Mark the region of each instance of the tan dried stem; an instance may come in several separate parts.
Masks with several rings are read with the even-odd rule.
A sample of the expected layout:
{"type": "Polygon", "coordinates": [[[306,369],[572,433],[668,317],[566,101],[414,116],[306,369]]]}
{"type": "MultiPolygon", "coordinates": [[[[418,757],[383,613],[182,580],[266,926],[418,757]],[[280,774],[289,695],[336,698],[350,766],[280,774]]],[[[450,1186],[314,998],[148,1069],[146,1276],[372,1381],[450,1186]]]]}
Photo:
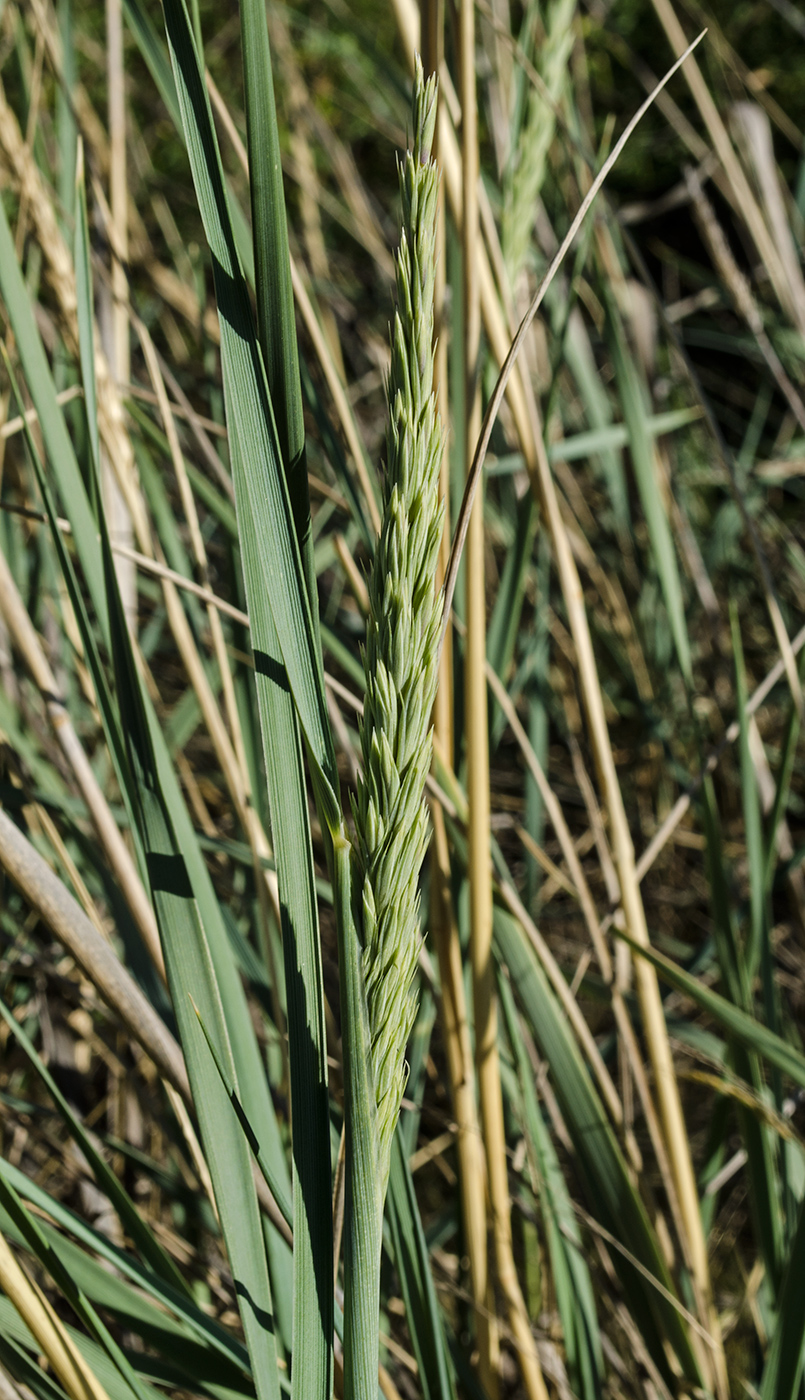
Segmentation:
{"type": "Polygon", "coordinates": [[[729,290],[735,306],[751,331],[771,373],[801,428],[805,432],[805,405],[786,372],[765,330],[760,310],[754,298],[748,281],[737,264],[711,203],[705,194],[699,176],[689,168],[686,172],[686,181],[698,225],[708,246],[718,274],[729,290]]]}
{"type": "Polygon", "coordinates": [[[133,1036],[153,1061],[159,1072],[190,1103],[190,1090],[181,1050],[162,1020],[142,993],[109,944],[96,929],[73,897],[5,811],[0,808],[0,864],[31,906],[78,963],[105,1001],[121,1018],[133,1036]]]}
{"type": "Polygon", "coordinates": [[[43,698],[54,733],[89,811],[100,842],[152,960],[164,982],[165,971],[158,931],[152,907],[133,860],[112,814],[66,708],[59,695],[59,689],[38,636],[23,603],[4,555],[0,551],[0,608],[14,642],[43,698]]]}
{"type": "MultiPolygon", "coordinates": [[[[61,232],[50,196],[40,171],[22,138],[17,118],[7,102],[3,85],[0,81],[0,156],[16,188],[26,193],[37,240],[42,249],[46,274],[56,295],[61,315],[61,330],[70,354],[78,359],[77,295],[72,261],[61,232]]],[[[132,448],[125,426],[123,410],[115,380],[96,333],[95,369],[99,427],[102,444],[117,474],[117,481],[135,525],[142,529],[145,523],[145,510],[137,484],[132,448]]]]}
{"type": "Polygon", "coordinates": [[[464,1244],[469,1262],[470,1291],[475,1313],[476,1334],[480,1354],[489,1355],[489,1288],[486,1222],[486,1164],[476,1105],[475,1071],[467,1011],[462,955],[451,895],[450,853],[441,803],[431,801],[432,831],[430,930],[437,951],[441,992],[439,1008],[447,1058],[454,1118],[457,1124],[456,1147],[458,1162],[464,1244]]]}
{"type": "MultiPolygon", "coordinates": [[[[148,330],[138,318],[134,316],[134,324],[143,349],[149,376],[153,385],[169,446],[191,542],[194,560],[205,588],[209,590],[209,570],[207,556],[192,490],[188,477],[175,423],[158,357],[148,330]]],[[[207,611],[214,651],[221,679],[226,713],[237,759],[243,779],[247,801],[251,801],[248,776],[249,772],[239,714],[235,697],[234,686],[219,610],[208,602],[207,611]]]]}
{"type": "Polygon", "coordinates": [[[35,1283],[28,1278],[12,1252],[4,1236],[0,1233],[0,1285],[35,1339],[39,1348],[47,1359],[71,1400],[109,1400],[108,1394],[83,1357],[50,1303],[35,1283]]]}
{"type": "MultiPolygon", "coordinates": [[[[801,331],[805,331],[805,323],[799,319],[800,311],[805,315],[805,307],[800,307],[791,293],[784,267],[753,192],[741,165],[720,115],[695,58],[687,57],[683,67],[683,73],[723,168],[732,193],[731,203],[746,226],[764,263],[779,303],[801,331]]],[[[670,0],[651,0],[673,50],[679,59],[689,49],[688,41],[670,0]]]]}
{"type": "MultiPolygon", "coordinates": [[[[464,1242],[469,1264],[469,1287],[475,1311],[475,1326],[480,1356],[490,1357],[489,1282],[486,1230],[486,1162],[477,1114],[475,1071],[467,1011],[461,947],[451,892],[450,852],[441,804],[432,801],[430,934],[437,951],[441,992],[439,1013],[446,1054],[453,1112],[457,1124],[456,1147],[464,1242]]],[[[436,243],[434,387],[443,424],[449,423],[447,356],[447,338],[443,328],[445,288],[445,234],[444,193],[440,183],[436,243]]],[[[435,743],[453,764],[453,682],[452,649],[449,640],[441,655],[437,694],[433,714],[435,743]]],[[[424,64],[427,71],[440,72],[443,54],[444,0],[430,0],[426,7],[424,64]]],[[[441,495],[445,510],[437,583],[442,584],[449,559],[451,531],[449,513],[449,452],[443,453],[441,495]]],[[[439,161],[438,123],[433,155],[439,161]]],[[[492,1369],[490,1362],[484,1361],[484,1372],[492,1369]]],[[[440,88],[438,102],[444,101],[440,88]]]]}
{"type": "MultiPolygon", "coordinates": [[[[468,520],[466,578],[467,640],[465,658],[465,709],[468,807],[468,860],[470,899],[470,950],[473,979],[476,1060],[497,1276],[503,1293],[525,1387],[531,1400],[547,1400],[547,1392],[514,1261],[502,1091],[498,1053],[497,1010],[492,953],[492,903],[487,689],[485,673],[486,639],[485,540],[482,498],[479,494],[468,520]]],[[[482,246],[478,202],[479,177],[475,50],[474,0],[462,0],[459,15],[459,62],[462,121],[462,296],[464,393],[468,416],[465,431],[467,473],[472,470],[472,452],[481,424],[479,362],[481,317],[477,251],[482,246]]]]}
{"type": "MultiPolygon", "coordinates": [[[[648,947],[649,937],[635,867],[632,841],[613,757],[581,587],[559,508],[541,433],[537,438],[537,468],[533,478],[550,529],[556,562],[578,660],[579,676],[599,781],[607,812],[624,918],[635,942],[648,947]]],[[[657,978],[649,978],[635,960],[636,987],[653,1073],[663,1131],[687,1240],[686,1246],[710,1331],[717,1335],[712,1314],[708,1260],[689,1145],[657,978]]]]}

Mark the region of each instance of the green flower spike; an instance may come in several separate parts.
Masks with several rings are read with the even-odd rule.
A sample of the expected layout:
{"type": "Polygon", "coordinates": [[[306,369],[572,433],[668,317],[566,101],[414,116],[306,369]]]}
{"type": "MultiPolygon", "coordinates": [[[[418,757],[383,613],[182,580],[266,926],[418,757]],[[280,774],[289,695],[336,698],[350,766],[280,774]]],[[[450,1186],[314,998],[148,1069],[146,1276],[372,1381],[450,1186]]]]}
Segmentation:
{"type": "Polygon", "coordinates": [[[438,172],[430,156],[436,120],[436,78],[426,82],[418,59],[415,79],[413,148],[401,162],[402,234],[396,261],[397,308],[392,335],[392,360],[388,391],[389,416],[383,521],[369,586],[370,607],[364,656],[366,692],[361,734],[363,775],[353,807],[356,825],[353,866],[357,926],[361,932],[376,1102],[380,1187],[385,1192],[392,1139],[407,1076],[405,1050],[416,1012],[415,972],[421,943],[418,879],[428,840],[428,817],[422,794],[431,759],[430,717],[437,684],[437,654],[443,603],[434,583],[443,521],[439,485],[444,436],[433,390],[434,350],[434,297],[438,172]]]}

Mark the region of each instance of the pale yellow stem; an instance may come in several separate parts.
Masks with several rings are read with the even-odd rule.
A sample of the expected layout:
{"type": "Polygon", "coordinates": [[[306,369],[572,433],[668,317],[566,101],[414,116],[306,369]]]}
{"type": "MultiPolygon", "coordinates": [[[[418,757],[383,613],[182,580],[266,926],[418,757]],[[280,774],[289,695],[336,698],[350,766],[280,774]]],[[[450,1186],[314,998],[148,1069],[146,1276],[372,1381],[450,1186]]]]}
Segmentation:
{"type": "Polygon", "coordinates": [[[4,1237],[0,1234],[0,1286],[17,1310],[72,1400],[109,1400],[107,1393],[89,1367],[50,1304],[37,1287],[28,1278],[17,1261],[4,1237]]]}
{"type": "MultiPolygon", "coordinates": [[[[468,855],[470,898],[470,944],[474,997],[476,1057],[497,1275],[505,1299],[520,1368],[529,1400],[547,1400],[547,1393],[513,1257],[504,1116],[498,1050],[497,1008],[492,953],[492,873],[490,853],[490,811],[486,653],[486,592],[485,588],[483,498],[479,492],[470,518],[466,550],[466,588],[467,634],[465,662],[465,694],[468,798],[469,802],[468,855]]],[[[481,321],[478,252],[482,248],[478,202],[478,145],[475,64],[474,0],[461,0],[459,41],[462,121],[462,194],[463,360],[465,397],[468,413],[465,436],[466,471],[470,469],[481,426],[481,408],[478,366],[481,321]]]]}

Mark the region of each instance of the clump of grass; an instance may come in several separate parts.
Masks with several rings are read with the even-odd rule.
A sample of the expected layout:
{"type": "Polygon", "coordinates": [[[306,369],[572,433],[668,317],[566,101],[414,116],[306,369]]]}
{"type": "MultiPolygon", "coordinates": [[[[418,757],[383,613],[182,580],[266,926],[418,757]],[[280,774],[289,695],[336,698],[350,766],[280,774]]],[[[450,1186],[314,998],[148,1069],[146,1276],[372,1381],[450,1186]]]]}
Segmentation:
{"type": "MultiPolygon", "coordinates": [[[[801,314],[802,181],[788,192],[801,150],[802,95],[748,87],[752,145],[735,151],[724,118],[742,82],[728,44],[748,42],[739,18],[706,38],[727,62],[713,95],[690,60],[618,175],[549,303],[546,358],[525,339],[502,417],[489,416],[491,456],[474,548],[471,642],[446,632],[440,753],[432,934],[439,979],[414,1020],[419,927],[417,878],[427,827],[422,801],[439,600],[434,587],[441,432],[433,407],[434,91],[413,61],[417,41],[463,87],[460,128],[447,76],[439,125],[449,362],[439,406],[456,442],[442,469],[456,499],[479,436],[476,378],[462,375],[462,329],[477,361],[480,406],[509,350],[507,278],[517,306],[588,192],[613,117],[629,115],[654,81],[622,30],[665,66],[649,4],[576,21],[571,0],[515,8],[477,71],[472,4],[393,7],[416,92],[412,150],[400,163],[404,221],[389,384],[375,377],[393,264],[381,220],[397,196],[388,141],[409,120],[405,76],[366,30],[330,12],[282,22],[258,0],[241,0],[244,66],[212,0],[155,4],[125,4],[126,44],[108,64],[101,7],[11,0],[0,12],[0,311],[8,351],[0,403],[0,867],[2,871],[0,1233],[0,1389],[53,1400],[53,1375],[71,1400],[208,1392],[211,1373],[234,1398],[332,1400],[336,1287],[343,1282],[343,1398],[384,1395],[455,1396],[468,1357],[489,1400],[538,1393],[537,1350],[556,1392],[596,1400],[605,1392],[798,1397],[805,1331],[802,1094],[803,759],[796,657],[803,649],[801,314]],[[124,486],[138,545],[134,647],[99,542],[101,450],[124,486]],[[106,284],[126,266],[132,384],[92,323],[106,284]],[[719,152],[718,195],[699,245],[686,206],[665,201],[691,159],[705,188],[707,144],[719,152]],[[53,1132],[59,1118],[106,1201],[123,1248],[73,1214],[77,1164],[53,1132]],[[342,814],[333,740],[353,759],[348,714],[366,687],[356,837],[342,814]],[[87,1127],[107,1114],[108,1143],[91,1144],[47,1065],[80,1074],[87,1127]],[[349,555],[376,552],[364,661],[351,653],[364,587],[349,555]],[[488,202],[475,226],[477,91],[488,202]],[[342,988],[335,1005],[334,970],[325,871],[331,876],[342,988]],[[112,71],[132,138],[124,169],[119,108],[106,119],[112,71]],[[282,167],[301,200],[290,258],[282,167]],[[664,274],[650,318],[640,248],[664,274]],[[375,493],[371,461],[388,423],[385,491],[375,493]],[[477,680],[472,704],[453,705],[452,668],[477,680]],[[344,1111],[332,1230],[331,1128],[344,1111]],[[80,134],[98,236],[85,226],[80,134]],[[672,1004],[643,973],[647,957],[675,990],[672,1004]],[[545,822],[521,789],[525,765],[540,793],[545,822]],[[167,1026],[166,965],[183,1057],[167,1026]],[[289,122],[273,133],[275,81],[289,122]],[[487,681],[497,699],[491,729],[481,699],[487,681]],[[669,1099],[684,1074],[684,1120],[669,1099]],[[449,1080],[455,1131],[442,1131],[449,1080]]],[[[686,42],[666,0],[653,1],[674,49],[686,42]]],[[[751,63],[787,19],[753,28],[751,63]]]]}
{"type": "Polygon", "coordinates": [[[402,236],[396,260],[397,308],[393,325],[383,520],[369,585],[370,606],[364,654],[366,697],[360,734],[364,773],[353,805],[356,827],[353,863],[357,921],[361,934],[376,1099],[380,1179],[385,1184],[392,1138],[406,1079],[404,1053],[416,1012],[415,974],[420,943],[418,877],[428,841],[428,822],[422,794],[431,759],[430,716],[436,689],[442,601],[434,582],[444,514],[438,498],[444,436],[433,390],[435,238],[439,172],[430,157],[436,118],[436,79],[425,81],[420,60],[416,62],[413,145],[401,164],[402,236]]]}

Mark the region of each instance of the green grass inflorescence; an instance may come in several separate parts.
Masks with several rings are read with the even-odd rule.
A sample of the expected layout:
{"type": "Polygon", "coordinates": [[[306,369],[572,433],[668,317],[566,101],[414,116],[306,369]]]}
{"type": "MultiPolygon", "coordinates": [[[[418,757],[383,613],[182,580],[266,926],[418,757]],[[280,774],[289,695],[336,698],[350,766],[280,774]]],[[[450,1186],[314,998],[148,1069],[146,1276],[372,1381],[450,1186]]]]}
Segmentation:
{"type": "Polygon", "coordinates": [[[419,61],[415,80],[413,148],[401,162],[402,234],[396,261],[397,308],[393,325],[383,520],[369,585],[370,607],[364,656],[366,691],[361,737],[363,775],[354,804],[355,825],[354,869],[358,927],[361,931],[377,1112],[377,1138],[382,1182],[386,1181],[391,1142],[406,1079],[405,1049],[416,1011],[415,972],[420,947],[418,877],[428,838],[428,818],[422,795],[431,757],[430,716],[436,689],[442,601],[434,582],[443,517],[439,484],[444,435],[433,390],[434,350],[434,296],[438,171],[430,156],[436,120],[436,79],[425,82],[419,61]]]}

